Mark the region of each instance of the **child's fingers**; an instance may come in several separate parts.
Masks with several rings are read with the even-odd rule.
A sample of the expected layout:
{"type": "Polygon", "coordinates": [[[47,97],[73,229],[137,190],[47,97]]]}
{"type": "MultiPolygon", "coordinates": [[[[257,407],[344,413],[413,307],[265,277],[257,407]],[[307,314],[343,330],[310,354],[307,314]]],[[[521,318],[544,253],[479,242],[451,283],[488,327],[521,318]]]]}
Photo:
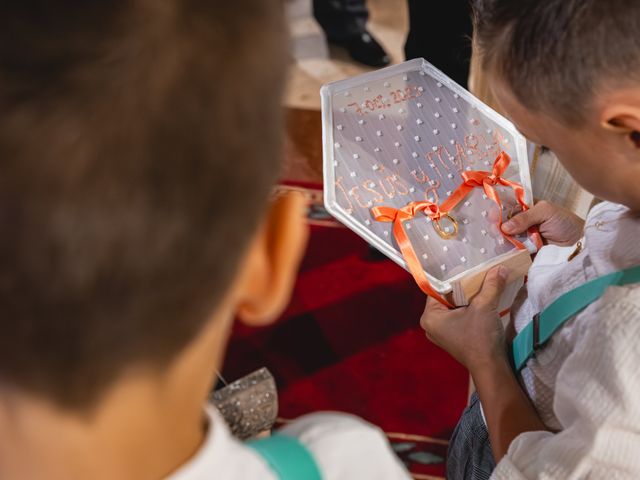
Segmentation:
{"type": "Polygon", "coordinates": [[[530,209],[516,215],[502,225],[502,230],[508,234],[519,234],[528,230],[531,226],[538,225],[543,223],[552,216],[554,209],[553,205],[545,201],[541,201],[535,205],[530,209]]]}
{"type": "Polygon", "coordinates": [[[420,326],[426,332],[428,337],[431,338],[430,334],[432,333],[449,313],[450,311],[447,307],[432,297],[428,297],[424,311],[420,321],[420,326]]]}
{"type": "Polygon", "coordinates": [[[446,312],[450,310],[447,306],[443,304],[439,301],[432,297],[428,297],[427,300],[425,310],[446,312]]]}

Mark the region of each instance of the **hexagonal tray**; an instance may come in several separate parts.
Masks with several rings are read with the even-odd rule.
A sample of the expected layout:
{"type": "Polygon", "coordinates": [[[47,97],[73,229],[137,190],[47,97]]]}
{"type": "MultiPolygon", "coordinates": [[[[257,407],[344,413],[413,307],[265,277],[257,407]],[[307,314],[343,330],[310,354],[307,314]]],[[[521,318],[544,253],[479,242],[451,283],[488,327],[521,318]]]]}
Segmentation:
{"type": "MultiPolygon", "coordinates": [[[[401,266],[407,268],[392,232],[392,224],[376,221],[370,212],[373,206],[405,207],[411,201],[431,201],[441,204],[462,182],[461,172],[473,170],[491,171],[496,158],[502,150],[513,160],[502,177],[523,185],[526,203],[531,204],[532,198],[525,139],[511,123],[423,59],[415,59],[404,63],[323,86],[321,90],[323,126],[325,206],[331,214],[401,266]]],[[[519,209],[512,189],[498,186],[497,190],[503,203],[503,213],[481,188],[475,189],[450,212],[460,229],[455,238],[444,240],[436,231],[432,222],[423,214],[405,222],[405,230],[428,278],[435,290],[441,293],[450,293],[452,283],[471,272],[479,271],[516,248],[505,239],[498,228],[498,215],[504,219],[519,209]]],[[[531,251],[535,251],[535,245],[526,236],[517,238],[531,251]]]]}

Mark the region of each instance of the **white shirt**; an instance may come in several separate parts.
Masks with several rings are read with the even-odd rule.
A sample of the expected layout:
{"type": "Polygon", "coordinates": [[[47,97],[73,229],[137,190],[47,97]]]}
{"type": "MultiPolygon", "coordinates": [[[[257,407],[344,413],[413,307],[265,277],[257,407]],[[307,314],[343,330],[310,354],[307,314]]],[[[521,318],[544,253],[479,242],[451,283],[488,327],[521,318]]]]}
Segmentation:
{"type": "MultiPolygon", "coordinates": [[[[411,478],[400,462],[391,450],[386,438],[381,430],[353,416],[345,414],[316,413],[304,416],[279,430],[283,434],[297,438],[310,451],[320,470],[323,480],[354,480],[358,479],[377,480],[407,480],[411,478]]],[[[167,479],[169,480],[278,480],[262,457],[233,437],[223,419],[213,407],[208,407],[207,412],[211,425],[202,446],[192,459],[167,479]]]]}
{"type": "MultiPolygon", "coordinates": [[[[640,479],[640,284],[622,287],[610,287],[601,298],[563,326],[522,372],[525,387],[541,418],[548,428],[556,432],[529,432],[519,435],[511,444],[507,454],[494,471],[492,478],[499,479],[543,478],[548,479],[604,478],[609,479],[640,479]]],[[[640,217],[630,213],[626,207],[604,202],[593,209],[586,222],[583,252],[571,261],[566,260],[575,247],[545,246],[538,254],[530,271],[526,297],[514,306],[516,331],[520,331],[531,319],[533,314],[541,311],[562,294],[588,281],[603,275],[640,264],[640,217]]]]}

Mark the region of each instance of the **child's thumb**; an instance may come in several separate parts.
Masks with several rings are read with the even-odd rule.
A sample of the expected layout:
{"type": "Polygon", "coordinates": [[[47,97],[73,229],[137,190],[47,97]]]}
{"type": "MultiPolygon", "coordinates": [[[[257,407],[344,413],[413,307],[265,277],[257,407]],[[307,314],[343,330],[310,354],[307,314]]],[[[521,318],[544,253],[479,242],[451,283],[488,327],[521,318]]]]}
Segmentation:
{"type": "Polygon", "coordinates": [[[527,230],[531,225],[535,224],[535,220],[530,209],[513,217],[502,225],[502,230],[506,233],[511,235],[515,234],[519,234],[527,230]]]}
{"type": "Polygon", "coordinates": [[[476,298],[476,302],[493,308],[497,308],[500,297],[504,289],[509,273],[509,269],[504,266],[497,266],[490,270],[485,277],[481,290],[476,298]]]}
{"type": "Polygon", "coordinates": [[[513,235],[522,233],[528,230],[531,226],[543,224],[552,214],[553,210],[547,202],[541,201],[529,209],[516,215],[502,225],[502,229],[506,234],[513,235]]]}

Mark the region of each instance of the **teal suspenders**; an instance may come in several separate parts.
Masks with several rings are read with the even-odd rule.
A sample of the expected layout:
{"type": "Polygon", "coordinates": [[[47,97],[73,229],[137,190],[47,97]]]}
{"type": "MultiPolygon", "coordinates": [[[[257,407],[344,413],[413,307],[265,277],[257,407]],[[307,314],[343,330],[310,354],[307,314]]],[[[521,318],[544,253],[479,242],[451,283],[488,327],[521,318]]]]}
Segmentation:
{"type": "Polygon", "coordinates": [[[256,451],[259,455],[263,457],[270,467],[280,480],[321,480],[321,474],[315,461],[309,451],[295,438],[279,434],[275,434],[270,437],[251,441],[246,444],[256,451]]]}
{"type": "Polygon", "coordinates": [[[527,361],[535,355],[536,350],[543,346],[564,323],[579,313],[589,305],[600,298],[609,286],[621,286],[640,282],[640,265],[632,268],[612,273],[598,278],[584,284],[566,293],[560,297],[540,313],[535,315],[533,319],[515,338],[512,345],[512,356],[514,368],[519,371],[525,366],[527,361]]]}

